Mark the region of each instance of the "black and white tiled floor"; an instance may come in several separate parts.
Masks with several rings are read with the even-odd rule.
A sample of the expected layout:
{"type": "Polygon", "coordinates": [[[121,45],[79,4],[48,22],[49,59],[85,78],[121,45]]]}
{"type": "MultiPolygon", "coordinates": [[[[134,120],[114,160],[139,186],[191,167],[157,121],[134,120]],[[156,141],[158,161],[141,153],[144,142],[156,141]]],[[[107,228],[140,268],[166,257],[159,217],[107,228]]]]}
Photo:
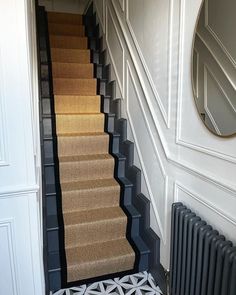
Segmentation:
{"type": "Polygon", "coordinates": [[[111,279],[99,282],[94,283],[90,285],[84,285],[77,287],[72,287],[74,288],[60,290],[50,295],[91,295],[102,294],[106,295],[110,294],[115,295],[145,295],[143,294],[152,295],[161,295],[162,293],[159,287],[155,283],[153,278],[151,274],[146,272],[140,273],[119,278],[111,279]]]}

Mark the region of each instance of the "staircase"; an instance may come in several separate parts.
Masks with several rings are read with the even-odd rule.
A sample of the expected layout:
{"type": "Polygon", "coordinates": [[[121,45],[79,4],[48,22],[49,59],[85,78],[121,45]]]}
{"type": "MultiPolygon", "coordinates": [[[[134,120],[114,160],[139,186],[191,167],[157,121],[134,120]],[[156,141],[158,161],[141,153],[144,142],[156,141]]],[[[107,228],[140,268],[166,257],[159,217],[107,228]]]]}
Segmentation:
{"type": "Polygon", "coordinates": [[[49,12],[48,17],[48,23],[52,68],[54,103],[56,122],[56,131],[58,151],[60,183],[61,188],[62,208],[64,227],[64,240],[67,268],[67,281],[72,282],[129,270],[134,268],[135,252],[126,238],[127,217],[119,205],[120,201],[120,186],[114,177],[115,162],[113,156],[109,154],[109,135],[104,132],[104,115],[101,111],[101,98],[97,93],[97,81],[94,77],[94,67],[90,60],[90,54],[81,15],[49,12]]]}
{"type": "Polygon", "coordinates": [[[121,100],[117,98],[115,81],[110,81],[110,66],[105,64],[107,52],[101,50],[102,41],[99,37],[99,29],[91,6],[86,16],[61,13],[46,13],[44,8],[39,6],[37,10],[38,44],[38,51],[40,74],[41,138],[42,146],[44,229],[44,264],[47,293],[63,288],[148,270],[152,272],[160,285],[164,282],[159,256],[160,240],[150,227],[150,201],[141,194],[141,171],[133,165],[134,151],[134,144],[127,139],[127,120],[120,118],[121,100]]]}

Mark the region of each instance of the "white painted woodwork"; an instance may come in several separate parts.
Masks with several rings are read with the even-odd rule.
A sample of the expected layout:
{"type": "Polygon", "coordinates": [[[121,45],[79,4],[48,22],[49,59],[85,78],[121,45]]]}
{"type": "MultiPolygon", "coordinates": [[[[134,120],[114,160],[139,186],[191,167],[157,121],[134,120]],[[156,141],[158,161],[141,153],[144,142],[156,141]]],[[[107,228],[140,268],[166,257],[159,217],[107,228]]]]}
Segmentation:
{"type": "Polygon", "coordinates": [[[39,0],[39,5],[45,6],[46,10],[48,11],[65,12],[70,13],[74,13],[83,14],[90,0],[47,0],[39,0]]]}
{"type": "MultiPolygon", "coordinates": [[[[171,204],[175,201],[182,201],[200,215],[214,227],[236,243],[236,184],[235,180],[236,170],[236,138],[226,139],[218,138],[208,131],[202,122],[197,112],[192,91],[191,76],[191,58],[193,35],[202,0],[169,0],[165,1],[157,0],[128,0],[124,1],[114,0],[95,0],[95,7],[103,36],[104,46],[108,51],[108,61],[112,69],[111,77],[117,81],[117,95],[122,98],[122,116],[128,119],[128,137],[135,142],[135,164],[142,169],[142,192],[151,200],[151,226],[161,238],[161,261],[165,267],[169,268],[170,218],[171,204]]],[[[205,68],[205,74],[211,83],[216,83],[209,74],[205,68]]],[[[199,57],[195,50],[194,59],[197,64],[199,57]]],[[[208,101],[209,107],[212,108],[212,102],[208,101]]],[[[195,84],[199,82],[195,74],[195,84]]],[[[230,67],[229,63],[224,62],[226,67],[230,67]]]]}
{"type": "Polygon", "coordinates": [[[0,0],[0,118],[0,275],[0,295],[44,295],[44,286],[42,254],[41,211],[41,198],[39,189],[40,181],[40,155],[38,104],[37,54],[36,50],[35,17],[34,0],[13,0],[0,0]]]}

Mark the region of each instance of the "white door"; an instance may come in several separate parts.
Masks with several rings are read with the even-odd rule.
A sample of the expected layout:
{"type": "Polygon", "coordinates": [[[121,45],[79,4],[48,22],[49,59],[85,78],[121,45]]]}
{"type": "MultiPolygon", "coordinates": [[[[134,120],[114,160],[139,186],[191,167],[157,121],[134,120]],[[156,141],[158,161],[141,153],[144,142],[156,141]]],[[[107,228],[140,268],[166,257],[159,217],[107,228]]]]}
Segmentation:
{"type": "Polygon", "coordinates": [[[34,8],[31,1],[17,0],[0,0],[0,128],[0,295],[40,295],[44,294],[42,250],[41,222],[39,188],[39,178],[40,172],[38,152],[38,128],[36,84],[37,71],[36,70],[34,8]]]}

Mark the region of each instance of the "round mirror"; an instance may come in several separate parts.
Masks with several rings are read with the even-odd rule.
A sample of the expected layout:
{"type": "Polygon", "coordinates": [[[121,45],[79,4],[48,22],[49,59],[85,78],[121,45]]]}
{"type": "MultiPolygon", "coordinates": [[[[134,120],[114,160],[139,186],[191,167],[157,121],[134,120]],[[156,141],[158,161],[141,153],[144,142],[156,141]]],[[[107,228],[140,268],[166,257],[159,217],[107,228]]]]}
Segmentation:
{"type": "Polygon", "coordinates": [[[205,0],[202,5],[196,26],[193,43],[192,56],[192,78],[193,92],[197,109],[200,116],[205,125],[210,131],[219,136],[226,137],[236,135],[236,35],[235,31],[236,27],[236,0],[205,0]]]}

